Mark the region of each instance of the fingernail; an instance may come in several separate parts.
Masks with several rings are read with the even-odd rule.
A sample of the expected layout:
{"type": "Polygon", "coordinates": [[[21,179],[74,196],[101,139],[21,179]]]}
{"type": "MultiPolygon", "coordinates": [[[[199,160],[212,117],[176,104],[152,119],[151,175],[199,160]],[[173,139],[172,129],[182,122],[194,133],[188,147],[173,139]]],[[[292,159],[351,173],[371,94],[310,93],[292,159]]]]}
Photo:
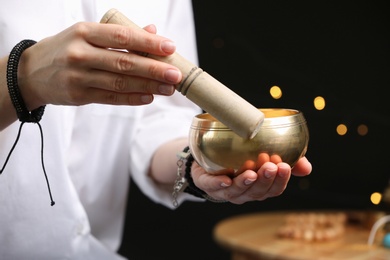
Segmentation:
{"type": "Polygon", "coordinates": [[[181,78],[181,73],[179,71],[172,69],[170,69],[166,71],[164,76],[166,80],[175,84],[179,82],[181,78]]]}
{"type": "Polygon", "coordinates": [[[161,94],[172,95],[174,93],[175,89],[176,88],[172,85],[168,85],[164,84],[159,86],[159,91],[161,94]]]}
{"type": "Polygon", "coordinates": [[[283,178],[286,178],[284,177],[288,176],[289,172],[281,170],[282,171],[279,171],[278,175],[283,178]]]}
{"type": "Polygon", "coordinates": [[[221,187],[228,187],[231,186],[225,183],[221,183],[221,187]]]}
{"type": "Polygon", "coordinates": [[[270,178],[273,177],[274,173],[270,171],[266,170],[264,173],[264,175],[266,178],[270,178]]]}
{"type": "Polygon", "coordinates": [[[165,52],[170,54],[174,52],[176,50],[176,46],[174,42],[170,41],[163,41],[161,44],[161,49],[165,52]]]}
{"type": "Polygon", "coordinates": [[[245,179],[244,183],[245,185],[249,185],[253,183],[255,180],[256,179],[245,179]]]}
{"type": "Polygon", "coordinates": [[[141,97],[141,101],[146,104],[148,104],[152,102],[153,101],[153,97],[150,95],[142,95],[141,97]]]}

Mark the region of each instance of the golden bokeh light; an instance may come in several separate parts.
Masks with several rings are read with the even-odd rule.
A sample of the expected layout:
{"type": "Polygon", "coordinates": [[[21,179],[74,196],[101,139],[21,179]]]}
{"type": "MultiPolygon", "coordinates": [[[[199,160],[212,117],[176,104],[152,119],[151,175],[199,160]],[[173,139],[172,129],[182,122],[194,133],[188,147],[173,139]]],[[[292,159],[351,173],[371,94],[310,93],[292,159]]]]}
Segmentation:
{"type": "Polygon", "coordinates": [[[362,124],[358,126],[357,131],[359,135],[363,136],[367,135],[368,131],[368,126],[364,124],[362,124]]]}
{"type": "Polygon", "coordinates": [[[338,134],[342,136],[346,134],[348,130],[347,126],[343,124],[339,124],[336,129],[336,131],[338,134]]]}
{"type": "Polygon", "coordinates": [[[270,89],[270,95],[275,99],[280,99],[282,96],[282,91],[280,87],[276,86],[272,86],[270,89]]]}
{"type": "Polygon", "coordinates": [[[377,205],[381,202],[382,196],[382,194],[378,192],[375,192],[371,194],[370,198],[371,202],[375,205],[377,205]]]}
{"type": "Polygon", "coordinates": [[[319,96],[315,98],[314,101],[314,107],[318,110],[323,110],[325,108],[326,104],[325,99],[323,97],[319,96]]]}

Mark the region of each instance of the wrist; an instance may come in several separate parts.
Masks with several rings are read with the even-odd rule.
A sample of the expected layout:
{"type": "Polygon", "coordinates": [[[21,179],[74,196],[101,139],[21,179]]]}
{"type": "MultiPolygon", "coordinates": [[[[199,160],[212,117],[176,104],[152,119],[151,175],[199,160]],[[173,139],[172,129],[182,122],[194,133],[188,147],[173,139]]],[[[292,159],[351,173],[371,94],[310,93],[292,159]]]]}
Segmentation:
{"type": "Polygon", "coordinates": [[[182,152],[178,153],[179,159],[177,163],[178,167],[177,174],[177,178],[175,182],[173,194],[173,203],[176,208],[178,205],[176,198],[177,198],[179,192],[184,191],[182,192],[188,193],[194,196],[205,199],[212,202],[221,203],[228,201],[223,200],[219,200],[215,199],[209,195],[204,191],[196,186],[193,179],[191,173],[191,169],[194,161],[194,158],[190,152],[188,145],[182,152]],[[185,169],[184,172],[184,177],[182,174],[182,169],[183,165],[185,169]]]}
{"type": "Polygon", "coordinates": [[[20,57],[18,71],[18,75],[17,79],[21,95],[25,103],[27,110],[31,111],[40,107],[46,105],[38,96],[38,91],[33,86],[38,84],[33,83],[34,81],[32,78],[32,69],[35,65],[30,63],[32,63],[32,56],[34,52],[34,45],[24,51],[23,52],[20,57]]]}
{"type": "Polygon", "coordinates": [[[31,110],[27,109],[26,104],[22,96],[21,91],[19,85],[19,66],[20,60],[22,55],[25,51],[36,43],[34,40],[23,40],[16,45],[15,45],[11,52],[8,58],[7,67],[6,79],[8,88],[9,95],[15,109],[18,120],[24,123],[27,122],[31,122],[36,123],[40,121],[44,112],[45,106],[41,106],[35,109],[31,110]]]}

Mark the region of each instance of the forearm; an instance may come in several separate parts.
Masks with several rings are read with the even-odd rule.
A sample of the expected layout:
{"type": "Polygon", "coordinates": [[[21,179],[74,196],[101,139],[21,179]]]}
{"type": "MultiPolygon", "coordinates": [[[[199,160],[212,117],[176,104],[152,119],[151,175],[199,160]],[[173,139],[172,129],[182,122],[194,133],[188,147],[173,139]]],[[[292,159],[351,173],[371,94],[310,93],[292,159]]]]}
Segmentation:
{"type": "Polygon", "coordinates": [[[7,127],[14,122],[17,118],[15,110],[12,103],[8,92],[6,74],[7,63],[8,57],[5,57],[0,59],[0,131],[4,130],[7,127]]]}
{"type": "Polygon", "coordinates": [[[152,178],[159,183],[164,184],[173,184],[176,178],[177,166],[178,157],[177,159],[177,153],[183,150],[187,145],[188,147],[188,142],[187,138],[180,138],[164,144],[156,151],[152,159],[151,165],[150,172],[152,178]]]}

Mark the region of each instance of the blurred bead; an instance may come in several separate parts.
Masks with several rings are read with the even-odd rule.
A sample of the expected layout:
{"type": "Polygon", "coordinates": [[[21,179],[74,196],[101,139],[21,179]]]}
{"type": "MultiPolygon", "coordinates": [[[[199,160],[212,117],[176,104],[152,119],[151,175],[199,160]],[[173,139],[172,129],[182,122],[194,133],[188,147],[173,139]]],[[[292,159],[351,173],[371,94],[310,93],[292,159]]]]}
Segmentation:
{"type": "Polygon", "coordinates": [[[384,247],[389,248],[390,248],[390,233],[388,233],[384,236],[383,241],[383,243],[384,247]]]}

